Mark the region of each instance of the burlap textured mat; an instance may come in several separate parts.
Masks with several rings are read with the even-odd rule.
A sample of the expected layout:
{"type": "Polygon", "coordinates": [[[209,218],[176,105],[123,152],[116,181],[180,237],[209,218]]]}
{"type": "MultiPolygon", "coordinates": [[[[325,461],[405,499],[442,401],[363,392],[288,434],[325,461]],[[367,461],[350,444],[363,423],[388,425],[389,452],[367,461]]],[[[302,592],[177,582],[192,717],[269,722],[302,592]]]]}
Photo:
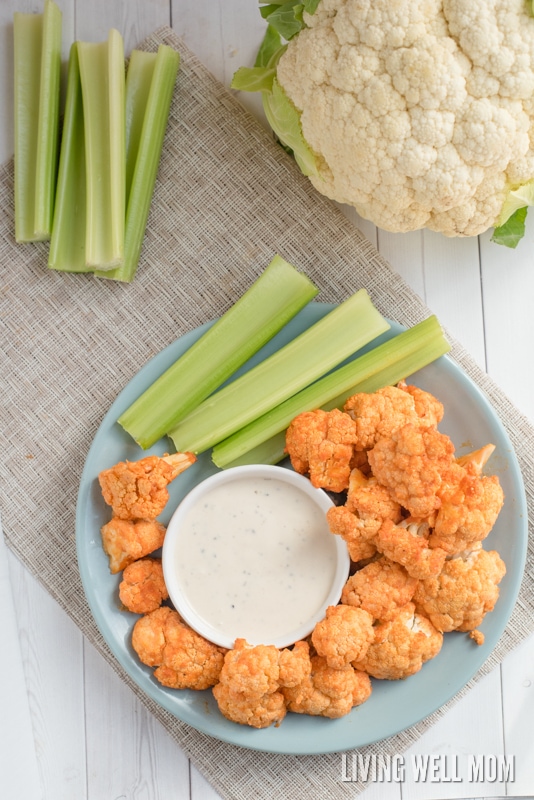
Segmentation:
{"type": "MultiPolygon", "coordinates": [[[[430,313],[415,294],[330,202],[316,194],[288,157],[224,87],[217,82],[169,29],[158,30],[141,45],[151,51],[163,41],[181,51],[182,62],[140,269],[133,284],[125,285],[84,275],[59,274],[47,269],[47,244],[16,246],[13,234],[13,162],[0,168],[0,374],[1,378],[0,437],[3,523],[8,544],[145,704],[224,798],[310,797],[324,800],[352,796],[362,785],[341,783],[339,755],[297,757],[262,754],[221,743],[176,720],[138,690],[108,651],[86,605],[76,563],[74,519],[78,485],[87,450],[106,411],[118,393],[147,360],[180,335],[226,310],[278,252],[308,274],[319,285],[321,301],[336,302],[363,285],[384,314],[410,326],[430,313]]],[[[534,480],[534,429],[457,343],[452,354],[474,381],[486,392],[507,428],[519,459],[532,512],[534,480]]],[[[527,566],[520,597],[508,628],[489,660],[464,692],[534,629],[534,561],[531,535],[527,566]]],[[[412,728],[368,749],[377,754],[402,752],[447,709],[443,709],[412,728]]]]}

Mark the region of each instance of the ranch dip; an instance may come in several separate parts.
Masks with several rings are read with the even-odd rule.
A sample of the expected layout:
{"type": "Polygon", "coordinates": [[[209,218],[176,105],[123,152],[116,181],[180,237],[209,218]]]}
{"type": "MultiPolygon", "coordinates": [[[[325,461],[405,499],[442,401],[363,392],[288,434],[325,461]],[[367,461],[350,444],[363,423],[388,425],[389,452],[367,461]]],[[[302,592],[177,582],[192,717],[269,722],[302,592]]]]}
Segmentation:
{"type": "Polygon", "coordinates": [[[244,638],[251,644],[269,644],[306,624],[327,600],[336,572],[337,558],[335,537],[329,531],[324,510],[305,492],[296,486],[276,478],[255,476],[218,484],[208,493],[201,495],[189,510],[181,524],[174,555],[176,576],[186,603],[215,630],[231,638],[244,638]]]}

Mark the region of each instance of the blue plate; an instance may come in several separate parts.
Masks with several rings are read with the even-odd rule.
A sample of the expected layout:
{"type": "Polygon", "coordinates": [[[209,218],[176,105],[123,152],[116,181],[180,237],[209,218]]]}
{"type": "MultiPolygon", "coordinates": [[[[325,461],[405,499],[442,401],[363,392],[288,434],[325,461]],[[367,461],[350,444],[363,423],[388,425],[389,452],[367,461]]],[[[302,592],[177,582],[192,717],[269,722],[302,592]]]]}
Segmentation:
{"type": "MultiPolygon", "coordinates": [[[[170,690],[160,685],[149,668],[141,664],[131,646],[131,631],[138,616],[121,610],[118,592],[120,577],[111,575],[101,542],[100,528],[110,517],[110,510],[102,498],[97,478],[99,472],[124,459],[135,460],[147,454],[162,454],[173,447],[164,439],[148,451],[142,451],[116,422],[121,413],[206,330],[209,323],[183,336],[149,361],[121,392],[103,420],[91,446],[82,475],[77,504],[76,529],[78,563],[86,597],[95,620],[111,651],[131,678],[147,695],[180,720],[217,739],[255,750],[289,754],[315,754],[342,751],[372,743],[405,730],[443,705],[471,679],[495,647],[512,613],[522,579],[527,547],[527,509],[521,473],[508,435],[486,397],[452,360],[445,355],[409,379],[434,394],[445,404],[445,415],[439,429],[451,437],[459,454],[491,442],[497,446],[488,468],[499,476],[506,500],[495,526],[483,545],[488,549],[497,549],[508,568],[500,586],[500,597],[494,611],[486,616],[480,628],[486,636],[483,646],[477,646],[466,634],[447,633],[440,655],[425,664],[419,673],[403,681],[373,681],[373,693],[368,701],[343,718],[332,720],[289,713],[279,727],[257,730],[227,721],[219,712],[211,691],[170,690]]],[[[244,367],[240,373],[277,349],[332,309],[331,305],[312,302],[244,367]]],[[[179,501],[199,481],[217,470],[207,453],[170,485],[170,500],[160,519],[165,525],[179,501]]],[[[403,330],[394,322],[390,331],[381,337],[379,342],[403,330]]]]}

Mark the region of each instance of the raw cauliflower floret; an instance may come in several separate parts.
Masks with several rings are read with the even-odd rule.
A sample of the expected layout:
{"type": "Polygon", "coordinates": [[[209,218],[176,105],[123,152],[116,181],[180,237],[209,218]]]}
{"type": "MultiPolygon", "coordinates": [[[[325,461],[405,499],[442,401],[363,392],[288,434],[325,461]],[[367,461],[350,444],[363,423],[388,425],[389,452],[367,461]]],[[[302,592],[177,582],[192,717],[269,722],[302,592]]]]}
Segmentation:
{"type": "Polygon", "coordinates": [[[363,658],[369,646],[374,639],[373,618],[370,613],[361,608],[357,608],[347,605],[337,605],[327,607],[325,618],[319,621],[315,626],[311,636],[312,643],[317,653],[325,658],[329,667],[340,668],[354,661],[363,658]]]}
{"type": "Polygon", "coordinates": [[[454,554],[470,548],[475,543],[484,540],[493,527],[504,503],[504,494],[497,476],[478,475],[471,468],[458,466],[455,472],[457,480],[444,486],[438,493],[441,501],[440,507],[437,513],[432,538],[432,546],[441,548],[449,554],[454,554]]]}
{"type": "Polygon", "coordinates": [[[135,561],[148,555],[161,547],[165,538],[166,528],[155,519],[147,519],[127,520],[115,517],[101,527],[103,549],[109,557],[109,565],[111,573],[115,574],[123,570],[135,561]]]}
{"type": "Polygon", "coordinates": [[[480,625],[486,613],[493,610],[499,595],[498,585],[505,574],[506,566],[496,551],[487,551],[481,548],[470,553],[466,553],[448,559],[439,575],[420,582],[414,595],[414,602],[419,610],[428,617],[436,628],[443,632],[455,630],[462,631],[472,631],[480,625]]]}
{"type": "Polygon", "coordinates": [[[190,453],[177,453],[170,456],[148,456],[137,461],[127,461],[121,462],[101,472],[98,477],[105,502],[112,507],[114,517],[127,520],[144,519],[153,519],[163,511],[169,497],[167,485],[186,469],[194,463],[196,457],[190,453]]]}
{"type": "Polygon", "coordinates": [[[355,424],[350,417],[337,409],[328,412],[320,409],[304,412],[293,419],[286,432],[286,449],[294,469],[301,474],[309,473],[310,480],[313,486],[327,489],[334,492],[341,492],[347,489],[356,439],[355,424]]]}
{"type": "Polygon", "coordinates": [[[125,568],[119,588],[119,597],[124,607],[133,613],[144,614],[151,612],[161,606],[162,602],[168,598],[168,592],[165,584],[161,559],[151,558],[143,558],[134,562],[125,568]]]}
{"type": "Polygon", "coordinates": [[[223,664],[225,650],[203,638],[183,622],[177,612],[166,606],[162,606],[154,611],[141,617],[135,624],[132,635],[132,645],[142,663],[155,668],[154,675],[161,684],[169,688],[203,690],[217,684],[223,664]]]}
{"type": "Polygon", "coordinates": [[[417,612],[414,603],[410,602],[398,611],[393,619],[375,624],[375,638],[363,659],[352,664],[356,669],[363,670],[377,679],[395,680],[405,678],[418,672],[424,663],[438,654],[442,646],[443,636],[432,624],[429,619],[417,612]]]}
{"type": "Polygon", "coordinates": [[[429,425],[437,425],[443,414],[443,406],[431,395],[416,387],[402,383],[397,386],[387,386],[372,393],[358,393],[348,398],[344,405],[344,411],[350,415],[356,423],[357,439],[357,450],[370,450],[380,438],[389,438],[394,431],[408,423],[429,425]]]}
{"type": "Polygon", "coordinates": [[[409,518],[396,525],[389,520],[385,521],[378,533],[376,539],[377,549],[391,560],[401,564],[412,577],[420,579],[438,575],[445,563],[446,551],[438,547],[430,547],[431,538],[428,523],[415,520],[409,518]]]}
{"type": "Polygon", "coordinates": [[[453,461],[454,446],[449,437],[432,427],[423,427],[409,423],[392,433],[390,438],[380,439],[367,456],[374,475],[380,484],[387,487],[395,501],[408,510],[413,517],[426,519],[439,507],[441,502],[437,494],[442,482],[442,474],[453,461]]]}
{"type": "Polygon", "coordinates": [[[367,477],[358,468],[353,468],[350,474],[348,491],[345,506],[331,507],[327,513],[327,520],[331,532],[341,536],[347,544],[351,559],[356,562],[373,556],[376,551],[375,538],[384,520],[390,519],[396,522],[401,520],[401,508],[391,497],[387,489],[379,485],[374,477],[367,477]]]}
{"type": "Polygon", "coordinates": [[[534,21],[525,0],[503,0],[490,4],[482,0],[413,0],[358,2],[351,0],[322,0],[314,14],[304,14],[305,28],[291,40],[276,66],[277,81],[300,113],[301,131],[311,153],[306,173],[317,190],[331,199],[354,206],[360,215],[384,229],[400,233],[425,227],[450,236],[475,236],[498,223],[508,192],[534,177],[534,21]]]}
{"type": "Polygon", "coordinates": [[[376,620],[385,621],[393,618],[402,607],[412,600],[418,582],[416,578],[412,577],[403,566],[382,556],[351,575],[344,586],[341,597],[341,603],[366,610],[376,620]]]}
{"type": "Polygon", "coordinates": [[[334,668],[329,666],[325,658],[319,655],[312,655],[311,660],[311,667],[309,672],[298,685],[291,687],[284,687],[282,691],[289,711],[296,713],[327,717],[333,719],[341,717],[349,713],[352,708],[365,702],[371,695],[372,687],[369,675],[348,665],[341,668],[334,668]]]}
{"type": "Polygon", "coordinates": [[[279,725],[286,713],[285,699],[280,687],[298,685],[310,671],[311,667],[308,643],[298,641],[291,650],[287,649],[280,651],[272,645],[250,645],[243,639],[237,639],[233,649],[226,653],[219,681],[212,691],[222,714],[231,721],[257,728],[267,727],[274,723],[279,725]]]}

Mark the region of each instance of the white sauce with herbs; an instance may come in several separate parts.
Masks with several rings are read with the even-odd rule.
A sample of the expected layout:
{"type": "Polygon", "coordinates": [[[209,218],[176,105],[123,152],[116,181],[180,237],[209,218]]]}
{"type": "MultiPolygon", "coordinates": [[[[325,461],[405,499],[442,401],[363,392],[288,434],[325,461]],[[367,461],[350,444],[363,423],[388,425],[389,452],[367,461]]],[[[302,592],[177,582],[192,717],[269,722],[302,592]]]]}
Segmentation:
{"type": "Polygon", "coordinates": [[[295,486],[277,479],[254,477],[220,484],[199,498],[189,510],[181,526],[175,552],[175,566],[181,591],[193,610],[216,630],[235,638],[244,638],[251,644],[267,644],[305,624],[324,603],[331,589],[337,567],[336,538],[329,531],[324,512],[310,496],[295,486]]]}

